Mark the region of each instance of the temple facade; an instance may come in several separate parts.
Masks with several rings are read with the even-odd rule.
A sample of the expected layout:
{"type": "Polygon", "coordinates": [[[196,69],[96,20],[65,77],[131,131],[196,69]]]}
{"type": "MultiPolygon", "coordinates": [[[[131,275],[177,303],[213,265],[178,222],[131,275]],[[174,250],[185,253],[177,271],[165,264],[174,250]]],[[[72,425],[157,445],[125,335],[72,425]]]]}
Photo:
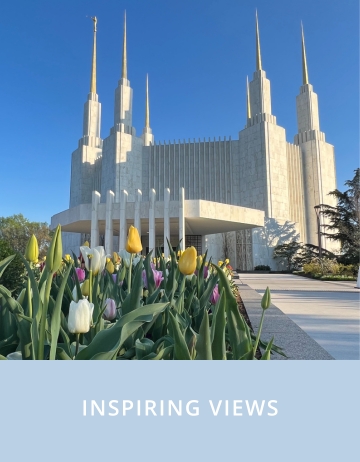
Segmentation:
{"type": "MultiPolygon", "coordinates": [[[[262,65],[258,21],[256,16],[256,68],[251,81],[247,83],[246,123],[236,139],[230,138],[165,142],[157,142],[150,127],[149,88],[146,77],[145,122],[142,134],[138,137],[132,123],[132,109],[133,93],[127,71],[126,18],[124,24],[122,75],[115,90],[114,107],[114,123],[107,138],[100,138],[101,106],[96,89],[96,17],[94,21],[93,53],[90,90],[84,109],[83,133],[71,159],[70,208],[52,217],[51,226],[62,225],[64,249],[77,253],[85,239],[91,239],[90,246],[103,244],[108,252],[124,248],[128,228],[132,223],[140,229],[144,251],[160,247],[166,250],[166,239],[175,247],[181,238],[182,246],[193,245],[202,253],[207,249],[214,259],[229,257],[233,266],[241,270],[251,270],[258,265],[267,265],[276,270],[279,264],[272,258],[273,249],[277,244],[298,240],[305,243],[318,244],[318,221],[314,207],[322,204],[337,205],[328,193],[336,188],[334,147],[326,142],[325,135],[320,129],[317,95],[309,82],[304,37],[302,32],[302,84],[296,100],[298,130],[293,143],[287,141],[285,129],[277,124],[276,116],[272,114],[270,82],[262,65]]],[[[334,244],[322,237],[322,246],[331,250],[334,244]]]]}

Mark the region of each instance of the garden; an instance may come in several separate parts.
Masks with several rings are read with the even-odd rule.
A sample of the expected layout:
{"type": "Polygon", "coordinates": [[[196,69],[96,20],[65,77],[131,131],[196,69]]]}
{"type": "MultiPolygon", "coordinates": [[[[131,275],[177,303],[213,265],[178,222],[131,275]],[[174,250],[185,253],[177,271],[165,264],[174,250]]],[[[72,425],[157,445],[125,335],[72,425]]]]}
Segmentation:
{"type": "Polygon", "coordinates": [[[87,242],[79,250],[79,255],[63,255],[60,225],[52,237],[46,256],[39,261],[38,241],[34,235],[29,239],[24,256],[19,253],[7,257],[0,262],[0,279],[15,258],[20,259],[25,269],[18,293],[0,284],[0,360],[197,360],[269,360],[273,351],[284,355],[280,347],[274,345],[272,338],[268,343],[261,340],[261,332],[265,313],[272,301],[268,287],[261,301],[262,315],[258,333],[254,332],[246,316],[241,311],[241,297],[232,277],[229,261],[214,263],[206,255],[198,255],[194,246],[182,252],[179,247],[174,251],[169,243],[169,259],[159,252],[141,257],[142,246],[137,228],[130,227],[125,250],[107,256],[102,246],[91,248],[87,242]]]}

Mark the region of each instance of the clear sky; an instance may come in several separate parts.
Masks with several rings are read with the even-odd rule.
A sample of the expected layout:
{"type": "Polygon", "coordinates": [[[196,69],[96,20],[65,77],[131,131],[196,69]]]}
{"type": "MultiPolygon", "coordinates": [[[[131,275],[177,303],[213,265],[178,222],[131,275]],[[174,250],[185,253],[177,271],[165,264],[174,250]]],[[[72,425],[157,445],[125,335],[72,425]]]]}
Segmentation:
{"type": "Polygon", "coordinates": [[[343,189],[345,180],[352,178],[359,161],[359,11],[358,0],[247,0],[56,0],[2,0],[0,6],[0,130],[1,136],[0,159],[0,217],[22,212],[29,220],[49,222],[52,215],[68,208],[69,198],[71,155],[82,133],[83,106],[89,90],[92,43],[92,21],[85,16],[98,16],[98,92],[102,107],[101,137],[107,137],[113,122],[114,91],[120,76],[124,9],[127,12],[128,48],[128,77],[134,90],[133,109],[133,124],[140,136],[144,122],[145,75],[149,73],[150,97],[150,121],[156,141],[223,136],[237,138],[245,123],[245,84],[247,74],[251,80],[255,67],[255,9],[258,9],[263,67],[271,83],[272,109],[279,125],[285,127],[288,141],[292,142],[296,129],[296,112],[295,99],[302,81],[300,20],[303,20],[310,82],[319,98],[320,128],[326,135],[326,140],[335,146],[338,188],[343,189]]]}

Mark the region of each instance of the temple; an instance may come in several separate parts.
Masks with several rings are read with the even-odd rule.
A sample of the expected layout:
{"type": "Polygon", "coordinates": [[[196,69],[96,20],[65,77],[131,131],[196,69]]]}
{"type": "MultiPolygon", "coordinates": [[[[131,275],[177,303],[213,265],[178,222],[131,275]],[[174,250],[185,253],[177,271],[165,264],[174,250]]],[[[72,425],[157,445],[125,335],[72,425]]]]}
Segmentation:
{"type": "MultiPolygon", "coordinates": [[[[51,220],[51,226],[62,225],[64,251],[78,253],[78,248],[87,238],[91,246],[104,245],[108,253],[124,248],[128,227],[133,223],[140,231],[144,252],[159,247],[167,254],[167,238],[175,248],[180,239],[182,247],[194,245],[201,254],[207,249],[214,259],[229,257],[234,268],[251,271],[256,265],[268,265],[273,269],[281,269],[271,255],[277,244],[298,240],[305,243],[318,244],[318,223],[314,207],[323,204],[335,205],[334,199],[327,194],[336,188],[334,147],[325,141],[325,134],[320,131],[318,99],[309,80],[303,29],[301,27],[302,73],[302,85],[296,100],[298,130],[293,143],[287,142],[285,129],[277,124],[276,117],[272,114],[270,82],[262,65],[258,19],[256,14],[255,40],[256,67],[253,77],[246,85],[247,99],[244,128],[239,131],[238,139],[225,138],[166,142],[156,141],[150,125],[149,81],[146,75],[145,120],[142,134],[138,137],[132,123],[133,90],[128,79],[127,58],[126,16],[124,22],[122,72],[114,96],[114,123],[107,138],[100,137],[101,107],[96,88],[96,47],[97,21],[94,17],[93,44],[90,90],[84,108],[83,131],[76,150],[72,153],[69,209],[54,215],[51,220]]],[[[322,237],[322,246],[331,250],[334,244],[322,237]]]]}

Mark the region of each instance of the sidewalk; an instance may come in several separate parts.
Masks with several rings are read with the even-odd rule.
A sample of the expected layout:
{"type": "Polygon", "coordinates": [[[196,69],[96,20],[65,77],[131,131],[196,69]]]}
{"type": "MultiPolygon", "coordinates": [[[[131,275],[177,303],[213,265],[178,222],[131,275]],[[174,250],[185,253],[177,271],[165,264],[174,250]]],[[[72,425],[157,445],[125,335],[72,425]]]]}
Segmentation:
{"type": "Polygon", "coordinates": [[[239,273],[239,287],[244,303],[253,326],[257,330],[261,308],[259,312],[259,302],[267,286],[271,289],[273,307],[270,309],[278,308],[277,312],[268,311],[265,317],[264,339],[274,334],[276,343],[284,347],[285,351],[291,352],[289,359],[329,359],[331,358],[309,357],[321,355],[320,350],[314,350],[313,354],[308,350],[319,345],[330,355],[336,359],[360,359],[359,348],[359,299],[360,291],[354,288],[355,283],[322,281],[314,280],[292,275],[239,273]],[[293,321],[307,336],[303,337],[300,332],[294,329],[293,324],[288,321],[293,321]],[[312,345],[305,340],[309,335],[313,341],[312,345]],[[303,342],[300,347],[299,340],[303,342]],[[303,351],[296,352],[298,348],[303,351]]]}

